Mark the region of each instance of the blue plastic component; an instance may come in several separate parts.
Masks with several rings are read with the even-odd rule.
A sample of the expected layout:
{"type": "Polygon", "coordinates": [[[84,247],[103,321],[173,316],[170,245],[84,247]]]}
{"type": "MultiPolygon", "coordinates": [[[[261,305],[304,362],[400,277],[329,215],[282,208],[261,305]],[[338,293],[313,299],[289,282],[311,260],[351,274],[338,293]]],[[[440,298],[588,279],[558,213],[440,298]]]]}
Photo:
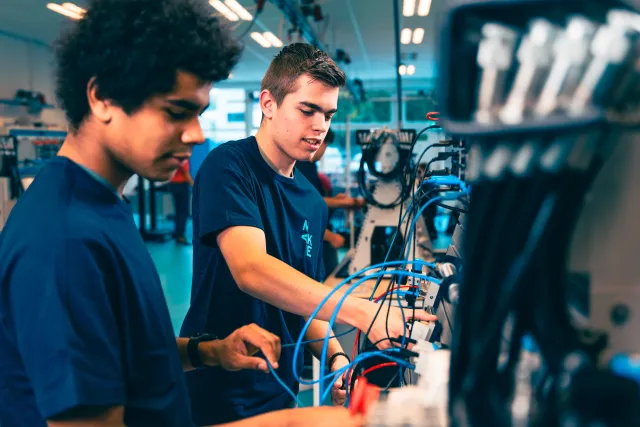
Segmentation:
{"type": "Polygon", "coordinates": [[[610,362],[610,368],[612,372],[620,376],[628,378],[633,380],[640,384],[640,354],[618,354],[613,357],[610,362]]]}

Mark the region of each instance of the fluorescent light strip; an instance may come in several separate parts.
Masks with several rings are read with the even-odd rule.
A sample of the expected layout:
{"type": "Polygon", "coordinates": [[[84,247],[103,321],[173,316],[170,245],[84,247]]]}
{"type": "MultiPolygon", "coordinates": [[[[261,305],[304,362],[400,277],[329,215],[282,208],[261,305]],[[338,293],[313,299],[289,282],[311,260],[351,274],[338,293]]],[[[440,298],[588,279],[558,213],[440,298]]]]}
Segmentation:
{"type": "Polygon", "coordinates": [[[416,70],[415,65],[408,65],[406,71],[408,75],[412,75],[414,74],[416,70]]]}
{"type": "Polygon", "coordinates": [[[249,21],[253,20],[253,16],[241,5],[236,1],[238,0],[225,0],[225,5],[230,9],[238,16],[242,19],[248,21],[249,21]]]}
{"type": "Polygon", "coordinates": [[[432,2],[432,0],[420,0],[419,6],[418,7],[417,14],[420,16],[426,16],[429,14],[432,2]]]}
{"type": "Polygon", "coordinates": [[[66,2],[62,4],[63,7],[81,16],[85,14],[86,14],[86,10],[74,4],[69,2],[66,2]]]}
{"type": "Polygon", "coordinates": [[[213,7],[230,21],[238,21],[239,17],[225,5],[219,0],[210,0],[209,4],[213,7]]]}
{"type": "Polygon", "coordinates": [[[257,32],[253,32],[252,34],[251,32],[251,38],[252,38],[259,44],[263,47],[266,48],[270,48],[271,44],[261,33],[257,32]]]}
{"type": "Polygon", "coordinates": [[[68,17],[69,18],[76,20],[78,20],[82,19],[82,16],[58,4],[54,3],[47,3],[47,8],[53,11],[68,17]]]}
{"type": "Polygon", "coordinates": [[[283,44],[281,40],[271,32],[264,32],[263,35],[266,40],[274,47],[279,48],[283,46],[283,44]]]}
{"type": "Polygon", "coordinates": [[[425,31],[423,28],[416,28],[413,32],[412,42],[415,44],[421,44],[423,40],[425,31]]]}
{"type": "Polygon", "coordinates": [[[411,42],[412,34],[412,30],[409,28],[404,28],[401,33],[401,43],[404,44],[408,44],[411,42]]]}
{"type": "Polygon", "coordinates": [[[405,75],[407,71],[407,67],[404,65],[400,65],[399,68],[399,74],[401,75],[405,75]]]}
{"type": "Polygon", "coordinates": [[[403,15],[407,17],[412,16],[414,15],[415,7],[415,0],[404,0],[403,9],[403,15]]]}

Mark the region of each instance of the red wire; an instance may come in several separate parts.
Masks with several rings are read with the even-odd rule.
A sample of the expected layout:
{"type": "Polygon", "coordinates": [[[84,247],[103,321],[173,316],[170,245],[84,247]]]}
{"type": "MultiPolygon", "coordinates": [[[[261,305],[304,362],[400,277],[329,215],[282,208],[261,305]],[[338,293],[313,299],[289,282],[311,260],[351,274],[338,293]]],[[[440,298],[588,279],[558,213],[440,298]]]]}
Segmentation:
{"type": "Polygon", "coordinates": [[[390,367],[397,366],[397,362],[386,362],[371,367],[365,370],[360,376],[365,376],[370,373],[372,372],[386,367],[390,367]]]}
{"type": "Polygon", "coordinates": [[[436,123],[439,119],[439,113],[437,112],[430,112],[426,114],[426,118],[431,121],[436,121],[436,123]]]}
{"type": "MultiPolygon", "coordinates": [[[[352,352],[352,360],[354,360],[356,356],[357,349],[359,344],[359,340],[361,335],[361,331],[359,330],[358,329],[354,343],[354,346],[352,352]]],[[[374,301],[374,302],[378,302],[388,294],[388,292],[386,292],[378,296],[374,301]]],[[[412,287],[413,286],[408,286],[404,285],[406,286],[401,286],[397,288],[393,288],[391,291],[395,290],[408,289],[412,287]]]]}

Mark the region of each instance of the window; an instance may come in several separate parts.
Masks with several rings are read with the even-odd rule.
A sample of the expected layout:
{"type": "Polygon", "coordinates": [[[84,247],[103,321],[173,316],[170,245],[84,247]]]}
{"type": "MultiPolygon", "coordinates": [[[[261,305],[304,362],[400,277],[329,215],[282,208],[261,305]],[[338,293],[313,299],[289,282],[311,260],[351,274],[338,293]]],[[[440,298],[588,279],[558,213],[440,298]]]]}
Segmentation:
{"type": "Polygon", "coordinates": [[[407,93],[404,108],[406,120],[408,122],[425,122],[427,113],[432,112],[438,112],[438,106],[435,91],[417,91],[419,92],[407,93]]]}
{"type": "Polygon", "coordinates": [[[217,143],[225,142],[231,140],[241,139],[246,137],[246,131],[245,114],[246,110],[245,101],[245,93],[244,89],[213,89],[210,94],[210,106],[201,116],[200,121],[205,137],[217,143]]]}
{"type": "Polygon", "coordinates": [[[334,117],[333,122],[338,123],[346,123],[346,116],[351,116],[351,123],[387,123],[391,122],[392,116],[390,95],[388,91],[378,90],[373,90],[366,93],[367,99],[359,104],[353,104],[348,94],[342,92],[338,102],[338,111],[334,117]]]}

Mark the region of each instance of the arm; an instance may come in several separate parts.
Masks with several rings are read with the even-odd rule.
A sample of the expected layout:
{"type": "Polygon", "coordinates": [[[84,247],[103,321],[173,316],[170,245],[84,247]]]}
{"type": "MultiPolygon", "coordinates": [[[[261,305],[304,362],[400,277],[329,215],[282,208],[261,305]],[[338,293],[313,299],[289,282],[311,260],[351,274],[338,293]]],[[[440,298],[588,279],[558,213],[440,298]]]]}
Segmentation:
{"type": "MultiPolygon", "coordinates": [[[[229,371],[248,369],[260,370],[268,373],[269,369],[264,359],[253,356],[260,350],[276,370],[281,351],[280,338],[253,324],[238,329],[225,339],[202,342],[198,343],[198,349],[202,362],[207,366],[219,366],[229,371]]],[[[184,371],[193,370],[188,354],[187,349],[189,338],[176,338],[176,342],[181,359],[184,371]]]]}
{"type": "Polygon", "coordinates": [[[47,427],[125,427],[124,422],[124,407],[121,406],[106,408],[78,408],[67,412],[61,415],[48,420],[47,427]]]}
{"type": "MultiPolygon", "coordinates": [[[[218,235],[217,243],[229,267],[234,279],[242,291],[277,307],[302,316],[309,316],[329,292],[329,288],[312,279],[276,258],[267,254],[264,232],[258,228],[237,226],[226,229],[218,235]]],[[[365,324],[369,318],[369,305],[366,301],[349,297],[342,306],[337,321],[354,326],[365,324]]],[[[317,315],[317,319],[329,321],[342,295],[337,293],[327,302],[317,315]]]]}
{"type": "MultiPolygon", "coordinates": [[[[313,320],[305,336],[305,340],[311,341],[313,340],[324,339],[329,328],[329,323],[318,320],[313,320]]],[[[331,395],[332,403],[337,406],[343,406],[346,401],[346,390],[342,389],[347,372],[337,378],[332,386],[331,395]]],[[[333,373],[345,367],[350,364],[350,359],[341,355],[335,358],[327,368],[333,373]]],[[[345,352],[336,338],[331,338],[329,342],[327,350],[327,362],[331,359],[334,354],[345,352]]],[[[322,362],[321,356],[322,352],[323,342],[320,341],[307,344],[307,347],[316,358],[322,362]]],[[[333,335],[331,330],[330,335],[333,335]]]]}
{"type": "MultiPolygon", "coordinates": [[[[324,339],[329,328],[328,322],[317,320],[313,320],[304,338],[306,341],[310,341],[324,339]]],[[[328,345],[327,357],[330,358],[336,353],[343,352],[343,348],[336,338],[331,338],[328,345]]],[[[318,360],[321,360],[323,341],[315,342],[307,344],[307,347],[318,360]]],[[[330,336],[334,334],[330,332],[330,336]]]]}
{"type": "MultiPolygon", "coordinates": [[[[254,227],[236,226],[226,229],[218,234],[217,243],[237,284],[242,291],[279,308],[298,315],[309,316],[329,293],[330,289],[300,272],[276,258],[267,254],[264,231],[254,227]]],[[[368,330],[379,307],[373,302],[347,296],[336,318],[339,323],[348,324],[364,331],[368,330]]],[[[379,348],[383,349],[391,347],[391,343],[386,339],[388,330],[390,337],[398,337],[407,331],[400,308],[382,308],[382,315],[378,315],[368,338],[374,342],[379,342],[379,348]],[[389,316],[385,315],[386,311],[390,311],[389,316]]],[[[317,319],[329,321],[343,295],[338,291],[325,303],[316,316],[317,319]]],[[[413,319],[427,321],[438,319],[419,309],[414,312],[405,312],[404,320],[413,319]]]]}
{"type": "Polygon", "coordinates": [[[336,249],[343,247],[345,243],[345,240],[343,236],[337,233],[335,233],[327,229],[325,232],[323,240],[328,242],[336,249]]]}
{"type": "Polygon", "coordinates": [[[52,426],[123,426],[123,406],[126,400],[126,382],[123,376],[122,357],[122,341],[113,309],[107,272],[115,269],[115,262],[100,243],[89,239],[70,238],[66,241],[59,241],[56,250],[46,249],[47,245],[31,245],[27,253],[15,261],[10,272],[2,272],[8,286],[7,301],[16,338],[16,349],[19,353],[41,416],[52,426]]]}
{"type": "Polygon", "coordinates": [[[344,427],[362,427],[364,421],[361,415],[352,415],[349,410],[343,408],[323,406],[295,409],[281,410],[250,418],[216,427],[325,427],[329,425],[344,427]]]}
{"type": "Polygon", "coordinates": [[[341,197],[338,196],[334,197],[324,197],[325,202],[330,209],[336,209],[345,208],[354,209],[361,208],[364,204],[364,200],[360,198],[355,198],[343,196],[341,197]]]}

